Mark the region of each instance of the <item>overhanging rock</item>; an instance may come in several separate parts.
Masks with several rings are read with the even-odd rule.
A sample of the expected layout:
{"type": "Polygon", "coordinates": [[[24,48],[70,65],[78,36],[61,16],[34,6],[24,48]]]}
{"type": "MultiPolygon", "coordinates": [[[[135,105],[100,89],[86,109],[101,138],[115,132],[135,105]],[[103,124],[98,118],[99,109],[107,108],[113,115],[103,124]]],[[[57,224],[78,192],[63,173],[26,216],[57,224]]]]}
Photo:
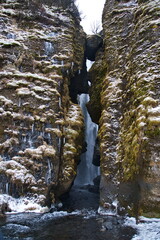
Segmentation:
{"type": "Polygon", "coordinates": [[[97,34],[93,35],[87,35],[86,42],[86,58],[91,61],[95,61],[95,58],[97,50],[102,46],[103,42],[103,40],[101,36],[97,34]]]}

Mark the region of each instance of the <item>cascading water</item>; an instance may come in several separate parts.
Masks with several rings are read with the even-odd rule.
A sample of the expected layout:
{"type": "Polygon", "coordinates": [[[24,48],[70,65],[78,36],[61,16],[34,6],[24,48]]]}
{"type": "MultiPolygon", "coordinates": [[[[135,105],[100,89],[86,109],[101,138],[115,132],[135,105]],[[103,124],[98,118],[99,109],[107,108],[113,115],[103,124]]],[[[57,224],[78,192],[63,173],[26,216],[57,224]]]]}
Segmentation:
{"type": "MultiPolygon", "coordinates": [[[[80,162],[77,172],[77,176],[75,180],[74,185],[86,185],[88,184],[93,185],[93,181],[99,174],[100,176],[100,168],[93,165],[93,157],[95,144],[97,136],[98,129],[98,125],[92,122],[91,118],[88,112],[86,105],[89,100],[89,94],[80,94],[82,95],[78,95],[78,101],[81,108],[84,116],[85,126],[85,139],[87,146],[87,151],[81,155],[80,162]]],[[[87,60],[86,62],[87,68],[88,71],[92,66],[93,64],[93,61],[91,61],[87,60]]],[[[90,85],[90,82],[88,82],[88,85],[90,85]]]]}
{"type": "Polygon", "coordinates": [[[97,137],[98,125],[92,122],[92,121],[86,107],[86,104],[89,100],[89,95],[87,94],[83,94],[79,95],[79,103],[82,109],[84,117],[85,123],[85,140],[87,144],[87,151],[81,155],[81,161],[78,167],[77,177],[76,177],[74,185],[82,185],[93,184],[93,180],[100,174],[99,167],[94,166],[92,163],[96,138],[97,137]]]}
{"type": "MultiPolygon", "coordinates": [[[[96,142],[98,129],[98,125],[92,122],[91,118],[89,114],[86,105],[88,101],[89,103],[89,94],[83,94],[85,93],[78,95],[77,99],[83,113],[85,125],[85,133],[86,151],[81,155],[80,160],[77,171],[77,175],[75,179],[74,184],[69,194],[62,196],[61,200],[63,204],[63,209],[69,211],[67,210],[84,209],[97,210],[99,206],[99,184],[100,168],[94,165],[93,162],[94,153],[96,142]]],[[[87,60],[86,65],[87,63],[87,71],[92,66],[93,62],[87,60]]],[[[90,85],[89,83],[88,81],[88,85],[90,85]]]]}

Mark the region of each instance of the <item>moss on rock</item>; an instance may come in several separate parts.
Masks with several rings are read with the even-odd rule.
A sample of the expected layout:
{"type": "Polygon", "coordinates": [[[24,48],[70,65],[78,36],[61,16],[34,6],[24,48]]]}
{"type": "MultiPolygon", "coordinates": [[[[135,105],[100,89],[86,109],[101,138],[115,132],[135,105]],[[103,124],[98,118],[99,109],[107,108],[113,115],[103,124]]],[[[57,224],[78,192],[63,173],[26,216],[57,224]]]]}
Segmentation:
{"type": "Polygon", "coordinates": [[[146,215],[148,211],[150,216],[156,216],[159,210],[159,188],[158,190],[160,172],[159,169],[159,143],[160,137],[159,118],[159,65],[157,60],[159,59],[159,52],[157,51],[159,31],[159,22],[158,18],[160,9],[157,5],[156,1],[150,0],[146,1],[131,1],[127,2],[121,1],[117,2],[111,1],[106,2],[103,14],[104,49],[101,58],[97,59],[91,70],[91,74],[95,74],[95,81],[92,82],[91,97],[91,102],[94,110],[93,114],[97,116],[99,124],[99,133],[101,160],[101,201],[104,207],[109,205],[111,209],[113,201],[118,201],[120,206],[125,208],[128,213],[135,216],[142,214],[146,215]],[[100,76],[103,71],[103,77],[100,76]]]}
{"type": "Polygon", "coordinates": [[[82,69],[84,59],[85,35],[80,24],[80,19],[77,14],[78,14],[75,4],[64,7],[58,7],[55,1],[43,1],[30,1],[26,0],[22,1],[16,0],[11,2],[3,1],[0,7],[1,12],[2,30],[0,37],[0,45],[2,49],[0,58],[1,64],[0,78],[1,82],[0,87],[0,117],[2,120],[0,130],[0,151],[2,159],[0,163],[4,170],[0,172],[0,178],[3,180],[1,186],[1,192],[6,194],[6,181],[9,181],[8,194],[14,196],[18,193],[18,196],[30,194],[32,196],[37,193],[39,196],[43,196],[43,204],[50,204],[52,200],[55,201],[55,193],[61,188],[59,192],[63,193],[69,189],[72,183],[76,173],[77,160],[80,153],[83,140],[83,119],[79,107],[71,103],[68,88],[70,79],[73,78],[78,69],[82,69]]]}

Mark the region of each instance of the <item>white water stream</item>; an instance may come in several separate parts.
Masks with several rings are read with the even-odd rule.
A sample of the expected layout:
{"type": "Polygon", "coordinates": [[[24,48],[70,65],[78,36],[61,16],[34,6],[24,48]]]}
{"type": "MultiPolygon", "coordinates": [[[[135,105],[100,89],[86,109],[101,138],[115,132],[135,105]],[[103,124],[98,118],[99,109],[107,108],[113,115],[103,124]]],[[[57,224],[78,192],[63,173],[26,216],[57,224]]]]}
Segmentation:
{"type": "Polygon", "coordinates": [[[77,176],[75,180],[75,185],[84,185],[91,184],[92,186],[94,178],[101,174],[100,173],[99,167],[94,166],[92,163],[96,138],[97,137],[98,125],[92,122],[92,121],[86,107],[86,104],[89,100],[89,95],[87,94],[83,94],[79,95],[79,103],[82,109],[84,117],[85,123],[85,140],[87,144],[87,151],[81,155],[81,161],[78,167],[78,171],[77,176]]]}

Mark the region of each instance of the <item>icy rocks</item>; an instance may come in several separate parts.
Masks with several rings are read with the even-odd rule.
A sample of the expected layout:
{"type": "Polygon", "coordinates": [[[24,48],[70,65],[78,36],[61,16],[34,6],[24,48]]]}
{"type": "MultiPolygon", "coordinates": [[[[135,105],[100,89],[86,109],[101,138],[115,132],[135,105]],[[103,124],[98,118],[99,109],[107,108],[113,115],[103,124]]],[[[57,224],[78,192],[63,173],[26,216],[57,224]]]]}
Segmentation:
{"type": "Polygon", "coordinates": [[[118,196],[118,208],[124,207],[131,215],[135,215],[142,214],[150,216],[155,216],[159,215],[160,207],[160,190],[159,186],[160,172],[159,166],[160,160],[159,155],[160,147],[160,125],[159,108],[160,104],[159,97],[160,92],[159,87],[160,68],[159,63],[159,22],[157,19],[160,13],[159,1],[148,0],[144,1],[114,1],[108,0],[105,5],[103,16],[104,50],[96,58],[96,64],[93,65],[90,74],[92,83],[91,90],[91,99],[88,106],[93,119],[100,124],[99,136],[101,160],[101,204],[104,205],[107,203],[112,204],[118,196]]]}
{"type": "Polygon", "coordinates": [[[97,50],[102,46],[103,42],[103,40],[101,36],[97,34],[93,35],[87,35],[86,42],[86,55],[87,59],[89,59],[91,61],[95,61],[95,58],[97,50]]]}
{"type": "Polygon", "coordinates": [[[69,189],[76,174],[76,167],[81,148],[83,141],[83,120],[80,107],[70,101],[68,86],[72,77],[83,67],[85,42],[85,35],[79,23],[79,19],[75,18],[72,13],[73,7],[68,10],[60,6],[37,3],[36,1],[2,1],[0,8],[0,15],[2,23],[0,33],[0,45],[1,49],[0,60],[1,69],[0,76],[0,117],[1,121],[0,128],[0,191],[2,194],[6,193],[14,197],[39,195],[43,200],[41,204],[50,204],[55,201],[55,194],[61,194],[69,189]]]}

